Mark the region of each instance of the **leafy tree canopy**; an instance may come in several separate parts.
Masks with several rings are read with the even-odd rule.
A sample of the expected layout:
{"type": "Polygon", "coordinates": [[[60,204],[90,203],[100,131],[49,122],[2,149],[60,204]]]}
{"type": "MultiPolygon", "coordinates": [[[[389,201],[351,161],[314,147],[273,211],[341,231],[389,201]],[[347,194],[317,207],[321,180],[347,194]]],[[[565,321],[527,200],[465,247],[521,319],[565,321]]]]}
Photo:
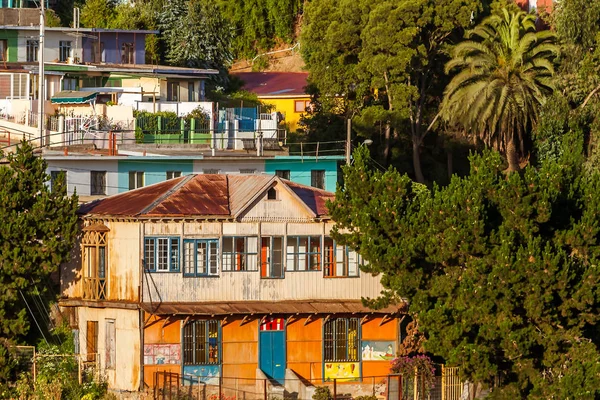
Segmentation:
{"type": "MultiPolygon", "coordinates": [[[[0,343],[17,340],[27,333],[30,325],[26,308],[22,302],[22,298],[32,292],[51,286],[49,278],[62,262],[68,260],[77,232],[77,195],[67,197],[65,185],[61,179],[54,180],[51,190],[47,184],[50,178],[45,174],[46,164],[41,158],[34,156],[32,146],[24,141],[16,153],[7,155],[8,165],[0,166],[0,255],[0,335],[0,343]]],[[[0,361],[0,372],[3,363],[5,359],[0,361]]]]}
{"type": "Polygon", "coordinates": [[[425,349],[452,365],[461,365],[466,377],[476,382],[493,383],[498,376],[501,383],[493,395],[515,398],[594,398],[600,394],[598,334],[600,291],[598,266],[600,254],[600,173],[583,169],[582,142],[567,134],[565,146],[570,150],[558,158],[545,160],[538,168],[527,166],[521,173],[503,174],[501,156],[489,151],[471,158],[471,174],[465,178],[454,177],[447,187],[430,190],[392,169],[382,172],[372,169],[368,152],[363,146],[355,152],[353,165],[344,167],[344,186],[338,188],[335,202],[328,204],[335,223],[334,239],[359,251],[366,261],[365,272],[380,274],[385,290],[381,298],[368,300],[373,307],[404,299],[426,338],[425,349]]]}

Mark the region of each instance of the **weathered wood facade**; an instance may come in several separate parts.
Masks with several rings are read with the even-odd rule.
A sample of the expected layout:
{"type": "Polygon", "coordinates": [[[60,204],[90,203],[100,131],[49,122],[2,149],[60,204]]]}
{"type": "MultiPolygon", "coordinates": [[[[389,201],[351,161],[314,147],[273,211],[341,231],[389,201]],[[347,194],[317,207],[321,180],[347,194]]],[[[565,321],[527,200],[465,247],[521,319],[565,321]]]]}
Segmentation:
{"type": "Polygon", "coordinates": [[[395,354],[399,338],[398,306],[376,311],[362,305],[361,298],[378,296],[382,289],[379,278],[359,271],[360,256],[337,243],[328,235],[333,225],[327,215],[325,203],[333,194],[269,176],[191,175],[104,199],[81,207],[84,221],[80,259],[63,268],[63,306],[77,307],[81,344],[87,339],[82,331],[89,321],[99,321],[97,348],[105,364],[115,364],[114,378],[109,378],[112,387],[132,390],[143,384],[153,387],[155,371],[171,371],[209,384],[228,378],[245,379],[249,382],[264,378],[283,384],[292,376],[311,381],[360,381],[363,377],[385,376],[389,371],[389,361],[395,354]],[[117,363],[112,359],[111,328],[116,330],[117,363]]]}

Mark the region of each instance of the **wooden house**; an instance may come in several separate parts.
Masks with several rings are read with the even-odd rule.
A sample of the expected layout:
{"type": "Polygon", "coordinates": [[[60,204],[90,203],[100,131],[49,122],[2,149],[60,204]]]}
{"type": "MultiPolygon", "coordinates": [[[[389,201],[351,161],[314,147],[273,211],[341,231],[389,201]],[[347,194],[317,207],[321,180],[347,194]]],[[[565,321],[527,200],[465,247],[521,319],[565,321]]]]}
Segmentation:
{"type": "Polygon", "coordinates": [[[397,349],[399,337],[399,307],[374,311],[362,305],[361,297],[378,297],[382,289],[379,277],[360,271],[361,257],[352,250],[336,243],[329,234],[333,224],[327,213],[326,201],[334,198],[332,193],[272,176],[192,174],[109,197],[85,205],[80,209],[83,222],[81,259],[62,269],[63,307],[71,307],[78,329],[82,352],[99,353],[111,387],[131,391],[143,386],[154,387],[157,371],[172,372],[210,385],[226,379],[246,380],[251,387],[257,379],[267,379],[274,385],[288,386],[288,382],[358,382],[367,377],[385,377],[397,349]]]}

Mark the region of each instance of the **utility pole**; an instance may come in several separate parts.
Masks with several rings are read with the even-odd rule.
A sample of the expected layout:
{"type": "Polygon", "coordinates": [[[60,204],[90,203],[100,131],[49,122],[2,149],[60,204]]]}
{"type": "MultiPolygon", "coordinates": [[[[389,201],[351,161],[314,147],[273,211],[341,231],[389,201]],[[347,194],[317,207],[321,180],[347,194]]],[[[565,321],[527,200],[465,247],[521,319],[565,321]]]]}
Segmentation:
{"type": "Polygon", "coordinates": [[[38,46],[38,59],[39,63],[38,86],[38,124],[40,140],[40,147],[44,146],[45,121],[44,120],[44,102],[45,98],[44,91],[44,82],[45,78],[44,63],[44,47],[45,25],[45,15],[44,2],[47,0],[40,0],[40,34],[38,46]]]}
{"type": "Polygon", "coordinates": [[[346,164],[349,165],[351,161],[351,121],[350,117],[347,121],[347,129],[346,150],[346,164]]]}

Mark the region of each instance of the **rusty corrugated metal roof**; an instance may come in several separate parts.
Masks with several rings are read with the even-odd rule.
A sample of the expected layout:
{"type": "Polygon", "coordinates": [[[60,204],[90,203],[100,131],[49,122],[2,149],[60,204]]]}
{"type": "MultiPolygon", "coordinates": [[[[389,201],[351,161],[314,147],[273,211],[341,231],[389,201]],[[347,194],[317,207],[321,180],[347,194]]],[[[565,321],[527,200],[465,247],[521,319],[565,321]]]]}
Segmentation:
{"type": "Polygon", "coordinates": [[[282,184],[290,190],[317,216],[329,215],[325,206],[326,199],[334,199],[334,194],[326,191],[280,179],[274,176],[254,175],[194,174],[166,181],[138,189],[104,198],[82,205],[79,210],[80,214],[92,216],[136,217],[235,217],[249,206],[253,200],[260,196],[274,184],[282,184]]]}
{"type": "Polygon", "coordinates": [[[186,178],[183,177],[170,180],[146,187],[133,190],[90,202],[82,205],[79,209],[79,214],[109,215],[114,216],[134,216],[139,214],[145,209],[150,206],[179,183],[186,178]]]}
{"type": "Polygon", "coordinates": [[[166,198],[144,215],[154,217],[199,215],[230,216],[227,177],[226,175],[195,175],[180,187],[171,195],[166,198]]]}
{"type": "Polygon", "coordinates": [[[281,314],[331,314],[362,313],[395,314],[405,310],[405,304],[389,306],[379,310],[374,310],[364,306],[360,300],[302,301],[289,300],[289,301],[268,302],[262,301],[216,302],[176,303],[141,303],[142,308],[147,312],[157,315],[206,315],[281,314]]]}
{"type": "Polygon", "coordinates": [[[329,215],[326,205],[326,201],[329,200],[333,201],[335,197],[335,194],[327,191],[295,183],[290,181],[284,180],[288,187],[311,209],[319,216],[324,215],[329,215]]]}

